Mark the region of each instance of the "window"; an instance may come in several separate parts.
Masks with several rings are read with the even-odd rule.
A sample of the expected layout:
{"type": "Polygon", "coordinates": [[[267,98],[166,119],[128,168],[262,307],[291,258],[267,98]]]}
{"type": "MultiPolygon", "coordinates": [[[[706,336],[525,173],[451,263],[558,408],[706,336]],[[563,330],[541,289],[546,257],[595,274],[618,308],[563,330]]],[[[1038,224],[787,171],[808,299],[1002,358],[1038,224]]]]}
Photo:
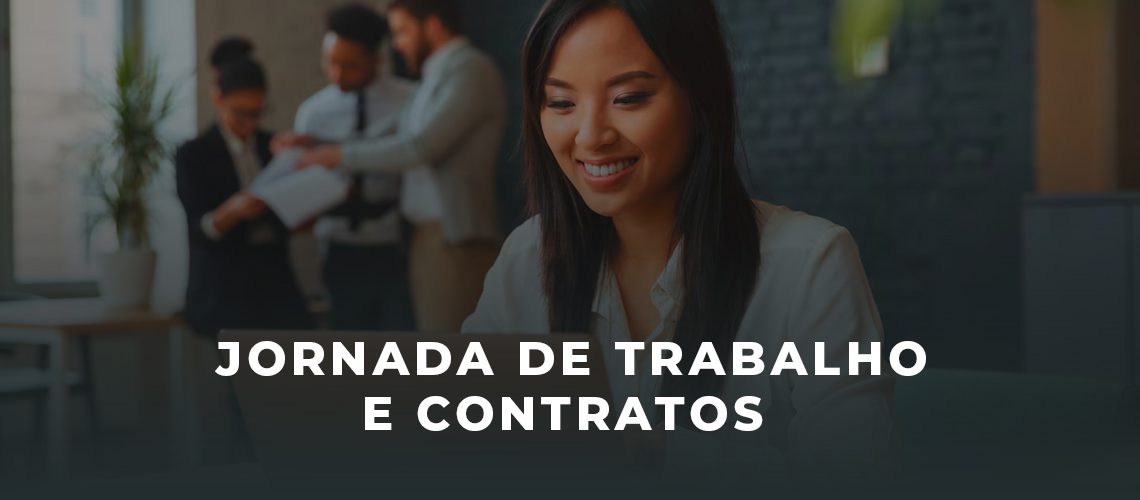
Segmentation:
{"type": "Polygon", "coordinates": [[[107,228],[95,225],[97,204],[85,191],[83,184],[86,156],[84,148],[103,124],[103,115],[97,97],[112,73],[121,30],[119,0],[74,0],[68,1],[10,0],[10,29],[11,134],[12,226],[12,278],[18,283],[71,282],[93,280],[92,253],[113,243],[107,228]]]}
{"type": "MultiPolygon", "coordinates": [[[[95,295],[96,254],[116,248],[110,224],[95,224],[100,205],[84,185],[86,175],[84,146],[101,132],[106,120],[95,96],[111,86],[110,78],[120,42],[127,34],[138,37],[149,56],[159,58],[163,79],[179,83],[175,113],[161,131],[173,145],[196,134],[194,70],[195,66],[194,1],[135,0],[0,0],[0,291],[20,290],[47,296],[95,295]]],[[[180,302],[184,278],[185,230],[182,212],[174,193],[173,168],[164,168],[151,195],[152,241],[160,255],[156,287],[164,286],[170,291],[155,298],[160,304],[180,302]]]]}

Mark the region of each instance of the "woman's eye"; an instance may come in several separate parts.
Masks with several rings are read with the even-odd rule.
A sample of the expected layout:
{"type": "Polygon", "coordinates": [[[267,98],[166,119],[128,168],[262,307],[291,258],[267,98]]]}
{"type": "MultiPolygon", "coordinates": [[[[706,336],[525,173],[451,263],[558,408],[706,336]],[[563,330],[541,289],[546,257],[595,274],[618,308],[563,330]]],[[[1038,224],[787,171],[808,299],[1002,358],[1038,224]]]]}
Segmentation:
{"type": "Polygon", "coordinates": [[[571,102],[566,100],[553,100],[547,102],[546,107],[557,110],[566,110],[571,108],[575,105],[571,102]]]}
{"type": "Polygon", "coordinates": [[[626,94],[619,96],[614,100],[614,104],[621,105],[635,105],[645,103],[651,95],[647,93],[633,93],[631,94],[626,94]]]}

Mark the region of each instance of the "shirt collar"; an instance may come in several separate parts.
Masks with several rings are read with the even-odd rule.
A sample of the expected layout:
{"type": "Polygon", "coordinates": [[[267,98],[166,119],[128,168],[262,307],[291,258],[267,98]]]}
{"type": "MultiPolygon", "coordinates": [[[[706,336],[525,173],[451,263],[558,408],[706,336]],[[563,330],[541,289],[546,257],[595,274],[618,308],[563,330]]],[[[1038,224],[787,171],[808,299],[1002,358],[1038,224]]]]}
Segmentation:
{"type": "MultiPolygon", "coordinates": [[[[675,308],[682,303],[684,294],[682,256],[683,250],[682,239],[675,247],[666,265],[657,279],[651,293],[651,299],[656,307],[663,321],[668,321],[675,308]]],[[[603,264],[602,276],[599,282],[592,307],[592,312],[610,321],[611,308],[615,304],[620,303],[620,294],[615,276],[608,264],[603,264]]]]}
{"type": "Polygon", "coordinates": [[[378,94],[384,79],[381,75],[377,74],[377,76],[368,84],[358,90],[346,92],[342,90],[334,84],[329,86],[342,98],[351,98],[355,101],[356,95],[363,93],[369,98],[378,94]]]}
{"type": "Polygon", "coordinates": [[[219,123],[218,127],[221,132],[230,152],[236,156],[242,154],[250,145],[252,138],[244,141],[231,132],[224,124],[219,123]]]}
{"type": "Polygon", "coordinates": [[[659,290],[665,294],[676,303],[680,304],[684,295],[683,264],[683,253],[682,241],[679,241],[675,247],[665,268],[655,284],[655,290],[659,290]]]}
{"type": "Polygon", "coordinates": [[[426,78],[432,75],[452,55],[469,44],[467,37],[457,36],[435,52],[425,60],[423,68],[423,77],[426,78]]]}

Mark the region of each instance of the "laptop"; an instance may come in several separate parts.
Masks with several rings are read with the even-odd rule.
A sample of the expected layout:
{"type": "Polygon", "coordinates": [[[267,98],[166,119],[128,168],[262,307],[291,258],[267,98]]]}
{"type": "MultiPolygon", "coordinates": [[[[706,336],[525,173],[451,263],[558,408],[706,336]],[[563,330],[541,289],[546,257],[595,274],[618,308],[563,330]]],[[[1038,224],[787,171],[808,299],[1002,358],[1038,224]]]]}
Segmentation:
{"type": "MultiPolygon", "coordinates": [[[[240,342],[241,369],[232,378],[240,408],[260,462],[270,478],[355,477],[439,477],[444,476],[553,478],[603,474],[617,470],[624,458],[622,433],[578,430],[578,397],[612,398],[598,342],[586,335],[459,335],[455,334],[223,331],[220,342],[240,342]],[[250,348],[261,341],[271,341],[283,347],[285,363],[276,376],[259,376],[247,365],[250,348]],[[446,346],[451,358],[450,369],[442,375],[416,375],[417,342],[434,342],[446,346]],[[553,352],[553,368],[546,375],[520,376],[520,342],[542,342],[553,352]],[[323,347],[322,375],[294,376],[292,347],[298,342],[313,342],[323,347]],[[465,398],[482,397],[489,403],[493,415],[485,431],[464,430],[458,412],[465,398]],[[588,342],[585,363],[590,375],[563,376],[562,367],[564,342],[588,342]],[[363,375],[356,375],[342,362],[343,375],[332,375],[334,343],[353,353],[356,342],[363,342],[363,375]],[[463,377],[455,373],[470,345],[478,342],[495,374],[488,376],[475,369],[463,377]],[[389,411],[388,417],[373,420],[391,424],[391,430],[365,430],[366,399],[390,396],[390,405],[373,409],[389,411]],[[388,343],[396,346],[411,375],[402,375],[392,368],[379,375],[371,375],[388,343]],[[507,407],[502,398],[511,398],[510,410],[524,408],[528,397],[533,399],[533,430],[524,430],[517,419],[511,419],[512,431],[502,430],[507,407]],[[431,433],[420,422],[420,403],[431,397],[445,397],[447,405],[431,405],[425,415],[431,423],[448,422],[448,429],[431,433]],[[541,397],[565,397],[575,401],[558,412],[562,430],[551,431],[552,407],[541,404],[541,397]]],[[[483,408],[477,403],[467,405],[466,424],[484,422],[483,408]]],[[[442,362],[439,354],[429,353],[427,362],[434,366],[442,362]]],[[[262,352],[263,367],[272,365],[271,356],[262,352]]],[[[532,366],[541,364],[537,356],[532,359],[532,366]]],[[[611,406],[611,416],[620,410],[611,406]]]]}

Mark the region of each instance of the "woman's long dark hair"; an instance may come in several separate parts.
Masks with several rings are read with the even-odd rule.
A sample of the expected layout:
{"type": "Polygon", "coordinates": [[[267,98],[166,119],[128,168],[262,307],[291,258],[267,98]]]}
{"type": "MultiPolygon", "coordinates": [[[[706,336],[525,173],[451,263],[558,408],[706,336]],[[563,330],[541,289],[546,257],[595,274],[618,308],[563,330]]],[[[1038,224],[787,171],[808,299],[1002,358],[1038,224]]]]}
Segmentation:
{"type": "MultiPolygon", "coordinates": [[[[611,220],[590,210],[561,170],[544,136],[539,117],[545,101],[545,85],[554,49],[565,32],[580,18],[605,7],[617,7],[631,18],[649,46],[691,101],[693,145],[677,207],[676,234],[682,237],[683,303],[674,338],[690,362],[701,342],[713,342],[722,359],[726,360],[755,286],[760,259],[759,248],[760,233],[754,207],[740,177],[735,160],[736,114],[733,74],[717,12],[711,0],[548,0],[529,32],[523,50],[523,74],[524,104],[523,141],[530,211],[540,216],[543,274],[552,331],[581,332],[590,331],[592,308],[602,268],[618,243],[611,220]]],[[[709,395],[721,392],[723,377],[668,377],[662,393],[678,395],[709,395]]]]}

